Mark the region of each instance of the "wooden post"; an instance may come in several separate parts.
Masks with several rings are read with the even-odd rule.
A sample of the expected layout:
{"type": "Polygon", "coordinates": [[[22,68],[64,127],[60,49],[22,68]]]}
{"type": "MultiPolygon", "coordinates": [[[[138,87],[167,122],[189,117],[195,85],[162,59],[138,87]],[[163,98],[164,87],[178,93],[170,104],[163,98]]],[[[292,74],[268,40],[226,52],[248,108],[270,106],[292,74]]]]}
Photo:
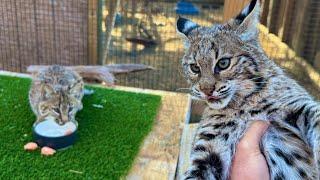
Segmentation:
{"type": "Polygon", "coordinates": [[[270,0],[268,6],[269,7],[264,7],[267,9],[268,13],[266,25],[268,28],[269,30],[271,26],[271,20],[272,22],[271,15],[272,17],[273,4],[276,2],[273,2],[278,0],[270,0]]]}
{"type": "MultiPolygon", "coordinates": [[[[137,6],[137,0],[131,0],[131,7],[132,9],[130,15],[132,19],[136,18],[134,17],[136,13],[137,9],[136,10],[137,6]]],[[[130,51],[134,53],[137,52],[137,45],[136,43],[132,43],[130,51]]],[[[132,32],[133,36],[136,36],[137,34],[137,27],[133,26],[132,27],[132,32]]],[[[134,58],[133,60],[135,60],[134,58]]]]}
{"type": "Polygon", "coordinates": [[[318,0],[312,0],[308,9],[309,12],[308,17],[307,23],[304,25],[307,26],[303,31],[308,32],[308,36],[306,38],[305,45],[303,49],[303,54],[306,59],[313,65],[316,63],[316,55],[320,48],[320,35],[319,31],[320,27],[320,16],[319,9],[320,5],[318,0]]]}
{"type": "Polygon", "coordinates": [[[103,64],[102,58],[103,54],[104,42],[105,37],[105,33],[103,31],[103,15],[104,3],[105,3],[104,0],[98,0],[97,17],[97,36],[98,40],[97,44],[98,52],[98,64],[101,65],[103,64]]]}
{"type": "Polygon", "coordinates": [[[314,59],[314,65],[315,69],[318,69],[319,71],[320,67],[320,50],[318,50],[314,59]]]}
{"type": "Polygon", "coordinates": [[[282,24],[283,24],[283,20],[285,11],[285,8],[286,0],[273,0],[271,4],[270,3],[270,8],[269,10],[270,16],[268,20],[268,27],[270,32],[274,34],[279,35],[279,31],[282,24]]]}
{"type": "Polygon", "coordinates": [[[88,53],[89,63],[92,65],[98,64],[98,56],[97,49],[98,51],[97,44],[97,25],[98,27],[97,20],[97,10],[98,0],[88,0],[88,53]]]}
{"type": "Polygon", "coordinates": [[[120,5],[120,0],[115,0],[117,1],[109,1],[109,6],[107,19],[106,24],[107,29],[106,31],[106,35],[105,44],[103,49],[102,64],[106,64],[106,62],[108,55],[109,51],[109,47],[111,40],[112,31],[114,27],[115,23],[116,14],[120,5]]]}
{"type": "Polygon", "coordinates": [[[264,0],[262,7],[262,12],[260,21],[261,23],[262,24],[266,26],[267,26],[267,19],[269,14],[269,10],[270,0],[264,0]]]}
{"type": "Polygon", "coordinates": [[[230,19],[236,16],[251,0],[225,0],[224,7],[224,22],[225,22],[230,19]]]}
{"type": "Polygon", "coordinates": [[[297,4],[297,2],[295,1],[290,1],[288,0],[286,6],[285,13],[285,17],[283,21],[283,27],[279,32],[279,36],[282,40],[284,42],[290,46],[291,46],[291,42],[293,33],[291,32],[293,32],[295,28],[295,23],[294,25],[295,19],[298,17],[295,17],[295,14],[297,10],[295,9],[297,4]]]}
{"type": "Polygon", "coordinates": [[[158,44],[161,44],[161,37],[159,33],[158,32],[156,25],[153,20],[153,17],[151,11],[152,7],[151,4],[148,4],[153,2],[150,2],[146,1],[145,4],[146,13],[148,17],[148,21],[149,21],[152,32],[154,36],[155,40],[158,44]]]}
{"type": "Polygon", "coordinates": [[[299,8],[295,13],[296,19],[294,23],[294,30],[292,35],[291,46],[297,53],[297,54],[301,56],[303,47],[305,45],[306,39],[306,38],[303,34],[305,30],[305,22],[307,18],[308,12],[307,10],[310,2],[309,0],[305,0],[301,1],[298,0],[297,3],[298,8],[299,8]]]}
{"type": "Polygon", "coordinates": [[[281,3],[280,4],[277,15],[276,16],[278,17],[274,19],[277,19],[276,30],[275,32],[278,37],[283,41],[284,32],[285,24],[287,21],[287,13],[289,9],[290,6],[291,8],[290,4],[292,5],[293,3],[288,0],[283,0],[279,2],[281,3]]]}

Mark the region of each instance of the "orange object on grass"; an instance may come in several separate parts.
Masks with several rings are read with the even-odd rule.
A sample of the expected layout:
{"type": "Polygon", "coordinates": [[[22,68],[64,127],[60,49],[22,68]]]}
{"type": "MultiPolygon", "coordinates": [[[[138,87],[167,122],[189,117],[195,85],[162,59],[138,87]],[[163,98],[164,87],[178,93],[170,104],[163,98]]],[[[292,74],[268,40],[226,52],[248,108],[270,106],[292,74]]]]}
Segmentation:
{"type": "Polygon", "coordinates": [[[37,149],[38,147],[38,145],[37,144],[33,142],[30,142],[24,145],[24,150],[31,151],[33,151],[37,149]]]}
{"type": "Polygon", "coordinates": [[[42,146],[41,153],[41,154],[46,156],[50,156],[55,154],[56,150],[52,149],[52,148],[45,146],[43,148],[42,146]]]}

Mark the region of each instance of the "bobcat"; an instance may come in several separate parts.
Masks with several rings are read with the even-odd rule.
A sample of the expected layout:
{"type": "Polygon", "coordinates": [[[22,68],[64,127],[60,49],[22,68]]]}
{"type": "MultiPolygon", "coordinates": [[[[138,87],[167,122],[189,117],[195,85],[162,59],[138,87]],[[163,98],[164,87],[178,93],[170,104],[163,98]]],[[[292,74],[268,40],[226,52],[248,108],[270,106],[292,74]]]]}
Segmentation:
{"type": "Polygon", "coordinates": [[[230,168],[237,144],[250,124],[255,120],[262,120],[271,122],[269,128],[261,139],[260,148],[266,159],[269,169],[271,179],[277,180],[284,179],[292,180],[299,179],[319,179],[320,148],[319,144],[320,132],[320,105],[300,86],[285,74],[283,70],[267,57],[261,47],[258,40],[258,29],[260,5],[259,0],[252,0],[250,4],[242,10],[240,14],[226,23],[215,25],[211,27],[202,27],[187,19],[180,17],[177,21],[177,32],[182,35],[185,42],[186,50],[182,60],[182,64],[185,77],[191,85],[191,94],[195,97],[206,101],[207,105],[197,131],[191,154],[191,164],[183,179],[229,179],[230,168]]]}
{"type": "Polygon", "coordinates": [[[33,81],[29,93],[29,101],[33,111],[37,117],[37,122],[43,121],[45,117],[49,116],[53,116],[58,124],[62,125],[69,121],[74,120],[76,112],[82,109],[82,100],[84,88],[84,84],[81,77],[75,72],[67,69],[61,66],[55,65],[47,68],[34,75],[33,81]]]}

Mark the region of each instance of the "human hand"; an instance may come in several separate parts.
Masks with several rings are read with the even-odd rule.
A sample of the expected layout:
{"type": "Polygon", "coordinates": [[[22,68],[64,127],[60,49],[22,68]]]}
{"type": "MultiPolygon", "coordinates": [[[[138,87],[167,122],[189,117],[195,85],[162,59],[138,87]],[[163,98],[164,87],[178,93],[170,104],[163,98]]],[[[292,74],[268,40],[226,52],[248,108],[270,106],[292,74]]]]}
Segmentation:
{"type": "Polygon", "coordinates": [[[267,122],[261,121],[256,121],[251,124],[247,131],[238,144],[236,150],[231,169],[231,180],[269,180],[270,177],[268,167],[265,158],[261,152],[259,146],[260,140],[265,132],[269,125],[267,122]]]}

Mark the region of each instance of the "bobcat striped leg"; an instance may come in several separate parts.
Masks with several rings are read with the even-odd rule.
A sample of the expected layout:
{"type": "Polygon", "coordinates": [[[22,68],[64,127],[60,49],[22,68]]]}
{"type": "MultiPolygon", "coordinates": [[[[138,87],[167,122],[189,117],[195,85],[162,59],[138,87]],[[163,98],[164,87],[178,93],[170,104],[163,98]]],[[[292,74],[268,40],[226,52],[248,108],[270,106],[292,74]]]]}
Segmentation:
{"type": "MultiPolygon", "coordinates": [[[[200,141],[193,147],[192,167],[191,165],[188,170],[185,174],[185,178],[183,179],[208,179],[213,180],[226,179],[225,175],[226,169],[230,164],[231,162],[231,158],[225,159],[223,159],[224,156],[220,153],[214,152],[213,147],[207,146],[210,144],[206,144],[200,141]]],[[[229,152],[222,152],[225,153],[231,153],[229,152]]]]}
{"type": "Polygon", "coordinates": [[[233,123],[220,123],[216,124],[207,124],[200,126],[197,133],[196,140],[193,146],[191,154],[191,165],[185,175],[184,179],[208,179],[212,180],[227,179],[234,151],[234,146],[235,142],[230,142],[231,136],[234,134],[225,132],[225,130],[230,129],[230,127],[234,127],[236,125],[233,123]],[[229,147],[231,143],[231,148],[229,147]]]}

